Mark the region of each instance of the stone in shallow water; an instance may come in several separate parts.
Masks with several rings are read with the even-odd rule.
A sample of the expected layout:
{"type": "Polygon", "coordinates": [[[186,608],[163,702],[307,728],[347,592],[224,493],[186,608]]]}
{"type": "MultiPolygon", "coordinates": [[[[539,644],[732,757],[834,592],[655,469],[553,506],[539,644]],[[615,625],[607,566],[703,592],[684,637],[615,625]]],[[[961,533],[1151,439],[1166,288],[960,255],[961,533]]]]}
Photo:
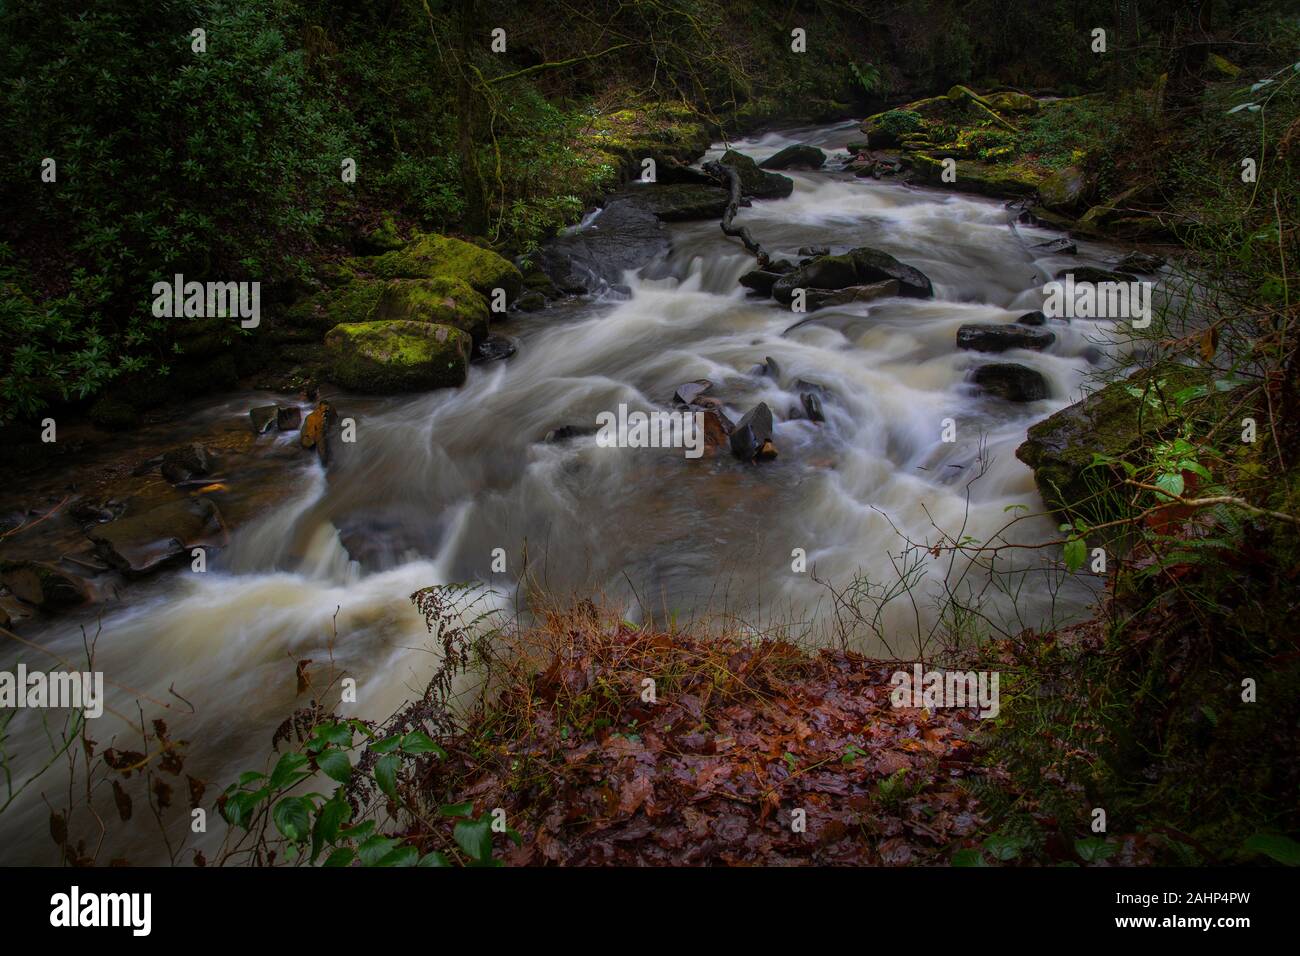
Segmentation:
{"type": "Polygon", "coordinates": [[[1040,373],[1026,366],[1015,363],[994,363],[976,367],[972,377],[973,382],[985,392],[1013,402],[1021,403],[1035,401],[1047,398],[1049,394],[1046,382],[1040,373]]]}
{"type": "Polygon", "coordinates": [[[730,435],[730,444],[733,454],[744,461],[752,461],[763,451],[765,443],[769,443],[773,433],[773,420],[771,411],[766,403],[760,403],[741,418],[730,435]]]}
{"type": "Polygon", "coordinates": [[[1062,237],[1035,244],[1033,248],[1045,254],[1072,255],[1077,254],[1077,246],[1075,242],[1065,237],[1062,237]]]}
{"type": "Polygon", "coordinates": [[[970,324],[959,327],[956,337],[957,348],[985,352],[1001,352],[1012,348],[1043,349],[1055,342],[1055,333],[1017,323],[1013,324],[970,324]]]}
{"type": "Polygon", "coordinates": [[[275,422],[277,406],[273,405],[261,406],[250,409],[249,415],[255,434],[263,434],[269,430],[275,422]]]}
{"type": "Polygon", "coordinates": [[[225,540],[225,525],[215,503],[206,498],[187,498],[158,506],[144,512],[117,519],[86,532],[98,554],[113,567],[127,575],[140,576],[185,558],[192,547],[221,545],[225,540]]]}
{"type": "Polygon", "coordinates": [[[712,381],[705,379],[700,379],[680,385],[674,393],[673,400],[676,404],[691,405],[695,403],[697,399],[712,388],[712,381]]]}
{"type": "Polygon", "coordinates": [[[508,359],[517,352],[518,346],[514,339],[501,335],[494,334],[489,336],[476,346],[473,362],[477,364],[508,359]]]}

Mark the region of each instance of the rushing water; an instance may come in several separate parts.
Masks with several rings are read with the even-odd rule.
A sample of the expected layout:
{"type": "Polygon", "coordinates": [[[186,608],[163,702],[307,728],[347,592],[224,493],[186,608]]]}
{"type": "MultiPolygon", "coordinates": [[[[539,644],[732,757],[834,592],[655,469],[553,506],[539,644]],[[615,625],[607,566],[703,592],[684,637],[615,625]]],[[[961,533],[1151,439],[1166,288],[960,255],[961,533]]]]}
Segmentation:
{"type": "MultiPolygon", "coordinates": [[[[726,614],[755,630],[782,623],[809,640],[830,640],[834,615],[824,581],[841,588],[857,577],[889,587],[909,560],[900,534],[930,546],[944,533],[986,540],[1024,506],[1041,509],[1030,471],[1013,456],[1028,425],[1072,401],[1095,368],[1103,323],[1052,323],[1058,341],[1043,353],[1015,351],[995,359],[954,347],[959,324],[1008,321],[1042,305],[1041,286],[1057,270],[1076,263],[1103,264],[1116,250],[1080,241],[1078,257],[1035,256],[1029,246],[1054,234],[1018,225],[1001,202],[854,178],[829,168],[795,173],[793,196],[743,209],[740,218],[772,254],[794,259],[801,245],[878,246],[930,276],[933,300],[897,299],[818,311],[815,320],[785,334],[798,317],[769,300],[750,298],[736,282],[754,261],[712,221],[673,226],[671,259],[627,281],[631,297],[568,301],[502,327],[521,343],[513,360],[474,367],[464,388],[393,399],[329,395],[358,433],[327,474],[287,436],[257,438],[242,480],[233,477],[224,510],[249,514],[205,575],[178,571],[132,587],[104,611],[96,661],[110,682],[110,705],[133,717],[136,692],[171,701],[170,687],[195,706],[168,715],[174,735],[191,741],[189,772],[221,785],[264,759],[271,731],[296,705],[295,661],[334,662],[358,680],[359,703],[343,710],[382,718],[425,683],[436,661],[408,595],[427,584],[481,578],[511,604],[525,564],[531,585],[554,595],[601,594],[636,619],[726,614]],[[562,424],[592,425],[601,410],[665,408],[679,383],[707,377],[734,420],[761,400],[776,412],[777,461],[747,466],[726,455],[687,461],[680,450],[601,448],[592,437],[543,444],[545,432],[562,424]],[[967,377],[972,366],[993,360],[1021,362],[1041,371],[1052,389],[1049,400],[1018,406],[976,394],[967,377]],[[826,387],[825,424],[794,419],[800,378],[826,387]],[[768,355],[781,365],[778,380],[751,371],[768,355]],[[806,551],[809,573],[791,570],[795,548],[806,551]],[[939,441],[946,418],[956,421],[957,441],[939,441]],[[507,573],[490,570],[496,548],[506,552],[507,573]]],[[[924,558],[917,587],[886,606],[880,621],[893,653],[916,653],[915,635],[930,631],[944,576],[964,597],[985,590],[985,611],[996,626],[1019,629],[1079,612],[1088,590],[1072,581],[1060,588],[1044,551],[1003,553],[1017,596],[1006,598],[962,562],[924,558]]],[[[3,862],[51,862],[41,790],[58,791],[56,772],[0,814],[3,862]]],[[[767,135],[733,144],[758,160],[795,141],[840,149],[856,128],[844,124],[767,135]]],[[[247,431],[247,409],[268,397],[241,394],[195,409],[194,427],[247,431]]],[[[84,659],[81,627],[95,627],[91,612],[61,619],[31,639],[70,660],[84,659]]],[[[49,753],[37,720],[25,713],[10,726],[9,754],[19,769],[49,753]]],[[[112,826],[103,859],[122,852],[138,863],[155,853],[138,805],[132,835],[112,826]]],[[[100,747],[139,744],[108,714],[92,728],[100,747]]],[[[1020,521],[1007,537],[1028,543],[1055,535],[1050,519],[1020,521]]],[[[870,632],[856,638],[868,652],[886,653],[870,632]]],[[[29,665],[50,665],[24,650],[29,665]]]]}

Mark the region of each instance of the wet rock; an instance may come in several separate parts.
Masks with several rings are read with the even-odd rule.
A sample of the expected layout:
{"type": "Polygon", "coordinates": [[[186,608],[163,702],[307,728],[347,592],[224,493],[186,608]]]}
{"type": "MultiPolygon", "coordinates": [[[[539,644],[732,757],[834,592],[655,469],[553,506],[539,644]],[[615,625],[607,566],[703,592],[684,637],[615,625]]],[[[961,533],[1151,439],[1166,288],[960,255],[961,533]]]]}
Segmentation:
{"type": "Polygon", "coordinates": [[[215,460],[207,448],[199,442],[170,449],[162,455],[161,472],[163,477],[174,484],[183,482],[210,474],[215,465],[215,460]]]}
{"type": "Polygon", "coordinates": [[[47,611],[56,611],[78,606],[87,602],[91,596],[88,586],[82,578],[64,571],[55,565],[37,561],[7,561],[0,564],[0,581],[19,599],[47,611]]]}
{"type": "Polygon", "coordinates": [[[802,257],[814,257],[825,256],[830,254],[829,246],[806,246],[798,248],[798,255],[802,257]]]}
{"type": "Polygon", "coordinates": [[[713,383],[705,378],[680,385],[674,393],[673,402],[682,405],[694,405],[699,398],[712,388],[713,383]]]}
{"type": "Polygon", "coordinates": [[[1092,283],[1107,282],[1126,283],[1136,281],[1136,277],[1132,274],[1104,269],[1090,266],[1084,266],[1057,271],[1055,278],[1063,281],[1067,275],[1072,275],[1075,283],[1092,283]]]}
{"type": "Polygon", "coordinates": [[[741,276],[739,281],[741,285],[765,296],[771,296],[774,284],[782,277],[783,273],[762,269],[749,272],[741,276]]]}
{"type": "Polygon", "coordinates": [[[824,152],[819,148],[803,144],[796,144],[784,148],[772,156],[758,164],[760,168],[770,170],[782,170],[794,168],[813,169],[819,169],[824,165],[826,157],[824,152]]]}
{"type": "Polygon", "coordinates": [[[1072,240],[1065,237],[1058,238],[1035,244],[1033,248],[1040,251],[1044,254],[1067,255],[1077,254],[1077,244],[1072,240]]]}
{"type": "Polygon", "coordinates": [[[970,324],[959,326],[956,337],[957,348],[985,352],[1002,352],[1012,348],[1045,349],[1055,341],[1055,334],[1046,330],[1016,323],[1012,324],[970,324]]]}
{"type": "Polygon", "coordinates": [[[160,505],[142,513],[122,517],[87,532],[97,554],[116,569],[129,576],[141,576],[188,557],[192,548],[219,546],[225,543],[225,527],[215,503],[206,498],[187,498],[160,505]]]}
{"type": "Polygon", "coordinates": [[[810,311],[814,309],[858,303],[865,303],[884,298],[894,297],[900,295],[900,284],[895,280],[887,280],[881,282],[851,286],[837,290],[808,289],[805,299],[806,306],[810,311]]]}
{"type": "Polygon", "coordinates": [[[742,195],[762,199],[787,197],[792,193],[794,185],[793,180],[788,177],[761,169],[753,159],[734,150],[728,150],[721,158],[720,162],[735,169],[741,176],[742,195]]]}
{"type": "Polygon", "coordinates": [[[298,430],[301,424],[301,409],[295,405],[278,406],[276,413],[276,427],[279,432],[290,432],[298,430]]]}
{"type": "Polygon", "coordinates": [[[514,264],[489,249],[454,238],[429,234],[416,237],[401,249],[378,256],[357,260],[365,270],[382,279],[430,279],[441,278],[463,281],[485,298],[490,298],[495,288],[503,288],[508,302],[513,300],[522,288],[522,275],[514,264]]]}
{"type": "Polygon", "coordinates": [[[751,370],[751,374],[768,377],[779,382],[781,375],[781,368],[774,358],[767,356],[762,364],[756,366],[751,370]]]}
{"type": "Polygon", "coordinates": [[[1032,311],[1020,316],[1016,321],[1018,324],[1026,326],[1041,326],[1045,325],[1047,320],[1045,314],[1041,311],[1032,311]]]}
{"type": "Polygon", "coordinates": [[[762,461],[767,461],[774,460],[778,455],[777,449],[771,439],[764,441],[755,457],[755,460],[762,461]]]}
{"type": "Polygon", "coordinates": [[[796,288],[841,290],[851,286],[868,285],[893,280],[899,285],[896,294],[909,297],[928,298],[934,294],[930,280],[918,270],[901,262],[887,253],[867,247],[860,247],[842,255],[819,257],[793,271],[776,282],[772,290],[773,298],[784,304],[791,304],[796,288]]]}
{"type": "Polygon", "coordinates": [[[383,394],[460,386],[465,381],[473,340],[465,331],[449,326],[413,321],[375,321],[334,327],[325,338],[325,345],[331,360],[332,378],[341,386],[355,391],[383,394]]]}
{"type": "Polygon", "coordinates": [[[771,411],[766,403],[759,403],[738,421],[729,438],[730,447],[734,455],[744,461],[754,461],[764,449],[765,444],[770,443],[773,433],[773,420],[771,411]]]}
{"type": "Polygon", "coordinates": [[[586,227],[554,238],[545,244],[536,256],[539,267],[565,292],[576,294],[594,292],[621,282],[625,271],[639,268],[668,254],[670,247],[669,236],[658,217],[642,206],[628,201],[615,199],[608,202],[597,218],[586,227]]]}
{"type": "Polygon", "coordinates": [[[825,421],[821,398],[815,391],[805,391],[800,393],[800,399],[806,414],[809,420],[820,423],[825,421]]]}
{"type": "Polygon", "coordinates": [[[1067,213],[1078,208],[1088,196],[1092,185],[1090,180],[1084,171],[1074,166],[1067,166],[1048,175],[1038,186],[1039,199],[1045,207],[1054,211],[1067,213]]]}
{"type": "Polygon", "coordinates": [[[82,526],[107,522],[112,520],[120,514],[123,509],[121,502],[111,501],[94,501],[86,499],[81,499],[70,506],[68,514],[75,522],[82,526]]]}
{"type": "Polygon", "coordinates": [[[1005,91],[988,94],[985,98],[986,102],[994,109],[1001,113],[1033,113],[1039,111],[1039,103],[1033,96],[1015,91],[1005,91]]]}
{"type": "Polygon", "coordinates": [[[679,183],[675,184],[648,184],[629,186],[617,193],[616,198],[636,204],[649,211],[662,221],[689,221],[705,219],[720,219],[725,212],[729,197],[728,192],[716,184],[705,185],[699,184],[679,183]]]}
{"type": "Polygon", "coordinates": [[[514,305],[518,310],[531,313],[540,311],[546,308],[547,304],[547,300],[545,295],[539,291],[528,291],[521,295],[514,305]]]}
{"type": "Polygon", "coordinates": [[[477,364],[508,359],[516,353],[518,346],[516,341],[503,335],[490,335],[475,347],[475,354],[472,361],[477,364]]]}
{"type": "Polygon", "coordinates": [[[995,363],[981,366],[975,369],[971,380],[983,391],[1012,402],[1022,403],[1035,401],[1047,398],[1049,394],[1046,382],[1040,373],[1026,366],[1015,363],[995,363]]]}
{"type": "Polygon", "coordinates": [[[702,411],[704,430],[704,448],[711,454],[716,454],[723,449],[729,447],[731,434],[734,430],[735,426],[721,409],[710,407],[702,411]]]}
{"type": "Polygon", "coordinates": [[[338,416],[332,405],[321,400],[303,423],[299,442],[303,448],[316,451],[322,464],[328,464],[331,452],[330,446],[332,436],[338,425],[338,416]]]}
{"type": "Polygon", "coordinates": [[[277,406],[273,405],[261,406],[250,409],[249,415],[255,434],[263,434],[271,429],[275,422],[277,410],[277,406]]]}
{"type": "Polygon", "coordinates": [[[1150,274],[1158,271],[1166,262],[1165,258],[1159,255],[1135,251],[1127,254],[1117,262],[1117,269],[1132,272],[1150,274]]]}

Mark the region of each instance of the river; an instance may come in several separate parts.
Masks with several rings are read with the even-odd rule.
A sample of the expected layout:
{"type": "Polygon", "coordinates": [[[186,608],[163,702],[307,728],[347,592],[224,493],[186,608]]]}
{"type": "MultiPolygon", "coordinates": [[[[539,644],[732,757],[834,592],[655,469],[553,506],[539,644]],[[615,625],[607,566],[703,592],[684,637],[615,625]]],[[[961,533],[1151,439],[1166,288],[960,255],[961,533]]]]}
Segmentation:
{"type": "MultiPolygon", "coordinates": [[[[128,587],[118,600],[23,631],[27,639],[69,659],[84,659],[81,632],[103,614],[95,661],[110,682],[109,703],[134,717],[136,691],[176,704],[169,687],[194,705],[168,714],[173,736],[191,741],[187,772],[212,782],[207,799],[244,769],[262,766],[274,727],[296,707],[295,662],[333,660],[358,680],[358,701],[343,712],[383,718],[425,682],[437,661],[408,595],[427,584],[480,578],[495,587],[502,607],[514,607],[524,561],[532,586],[556,597],[601,595],[632,620],[725,620],[756,633],[783,633],[810,642],[838,640],[828,582],[840,590],[856,578],[890,588],[903,567],[919,560],[915,587],[886,605],[878,621],[888,645],[867,629],[851,636],[864,652],[910,656],[935,625],[945,578],[965,598],[981,593],[989,630],[1052,624],[1083,613],[1091,592],[1085,582],[1065,580],[1052,550],[1003,551],[1004,589],[960,561],[907,552],[900,534],[929,546],[944,532],[985,541],[1020,512],[1042,509],[1030,472],[1013,454],[1029,425],[1069,403],[1105,362],[1104,323],[1052,323],[1057,341],[1043,352],[1016,351],[998,359],[954,347],[956,328],[967,322],[1007,322],[1042,305],[1041,284],[1074,263],[1105,265],[1120,250],[1080,240],[1078,256],[1033,255],[1032,245],[1056,234],[1019,224],[1000,201],[857,178],[828,166],[823,172],[791,172],[795,189],[788,199],[756,202],[738,217],[773,254],[795,259],[801,245],[877,246],[931,277],[936,296],[823,309],[797,331],[785,332],[799,317],[770,300],[748,297],[737,281],[754,260],[713,221],[672,225],[673,253],[644,278],[626,277],[631,294],[565,301],[534,315],[514,314],[501,328],[520,343],[513,359],[473,367],[465,387],[400,398],[325,394],[356,426],[357,440],[327,473],[289,435],[250,439],[220,504],[236,530],[204,574],[182,569],[128,587]],[[687,460],[679,449],[601,448],[591,436],[549,444],[540,438],[559,424],[592,425],[601,410],[666,407],[680,383],[707,377],[733,420],[762,400],[776,412],[777,460],[754,466],[725,455],[687,460]],[[972,367],[991,360],[1017,361],[1041,371],[1052,392],[1047,400],[1016,405],[978,394],[968,380],[972,367]],[[824,424],[796,419],[800,378],[826,388],[824,424]],[[750,371],[769,355],[781,366],[778,379],[750,371]],[[945,418],[955,423],[956,441],[941,441],[945,418]],[[506,572],[491,570],[497,548],[504,550],[506,572]],[[806,553],[807,571],[794,570],[796,548],[806,553]]],[[[54,798],[60,779],[57,768],[0,815],[5,863],[55,861],[41,789],[54,798]]],[[[195,434],[248,432],[247,409],[277,396],[239,393],[196,404],[185,420],[195,434]]],[[[759,160],[795,141],[835,150],[858,136],[852,123],[767,133],[732,145],[759,160]]],[[[133,825],[112,825],[102,858],[156,859],[159,848],[138,805],[133,825]]],[[[24,712],[10,725],[9,756],[18,776],[49,752],[37,718],[24,712]]],[[[92,727],[99,745],[138,745],[115,717],[107,714],[92,727]]],[[[1021,519],[1006,537],[1030,543],[1056,536],[1053,520],[1021,519]]],[[[4,647],[0,662],[50,666],[30,650],[4,647]]],[[[225,824],[213,821],[199,846],[213,846],[225,824]]],[[[173,813],[172,833],[183,832],[189,817],[173,813]]],[[[113,814],[106,786],[96,797],[113,814]]]]}

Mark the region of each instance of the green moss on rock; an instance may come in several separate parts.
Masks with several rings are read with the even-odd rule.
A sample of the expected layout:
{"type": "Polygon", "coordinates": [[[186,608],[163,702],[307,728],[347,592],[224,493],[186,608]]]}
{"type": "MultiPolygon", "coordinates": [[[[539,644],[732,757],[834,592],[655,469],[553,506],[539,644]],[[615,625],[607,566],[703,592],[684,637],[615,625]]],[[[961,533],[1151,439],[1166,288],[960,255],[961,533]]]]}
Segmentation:
{"type": "Polygon", "coordinates": [[[477,342],[487,336],[490,314],[486,299],[460,278],[441,276],[430,279],[394,279],[387,283],[371,317],[373,321],[405,320],[446,325],[465,331],[477,342]]]}
{"type": "Polygon", "coordinates": [[[503,288],[509,301],[518,295],[522,285],[522,275],[513,264],[496,253],[461,240],[435,235],[423,235],[401,249],[370,258],[358,260],[358,264],[379,278],[428,279],[442,277],[461,279],[484,296],[490,297],[495,288],[503,288]]]}
{"type": "Polygon", "coordinates": [[[460,386],[465,381],[472,344],[469,334],[449,326],[422,322],[397,320],[338,325],[326,335],[325,344],[330,357],[331,377],[338,384],[355,392],[388,393],[460,386]]]}
{"type": "Polygon", "coordinates": [[[1043,177],[1040,171],[1012,164],[993,164],[964,159],[957,165],[957,183],[947,183],[942,180],[943,164],[942,159],[926,152],[918,152],[911,155],[913,167],[922,179],[931,184],[994,197],[1016,197],[1032,195],[1037,192],[1043,177]]]}
{"type": "Polygon", "coordinates": [[[345,284],[325,290],[296,303],[287,310],[284,317],[289,324],[325,331],[340,324],[361,323],[370,319],[385,289],[385,283],[372,280],[356,279],[345,284]]]}

